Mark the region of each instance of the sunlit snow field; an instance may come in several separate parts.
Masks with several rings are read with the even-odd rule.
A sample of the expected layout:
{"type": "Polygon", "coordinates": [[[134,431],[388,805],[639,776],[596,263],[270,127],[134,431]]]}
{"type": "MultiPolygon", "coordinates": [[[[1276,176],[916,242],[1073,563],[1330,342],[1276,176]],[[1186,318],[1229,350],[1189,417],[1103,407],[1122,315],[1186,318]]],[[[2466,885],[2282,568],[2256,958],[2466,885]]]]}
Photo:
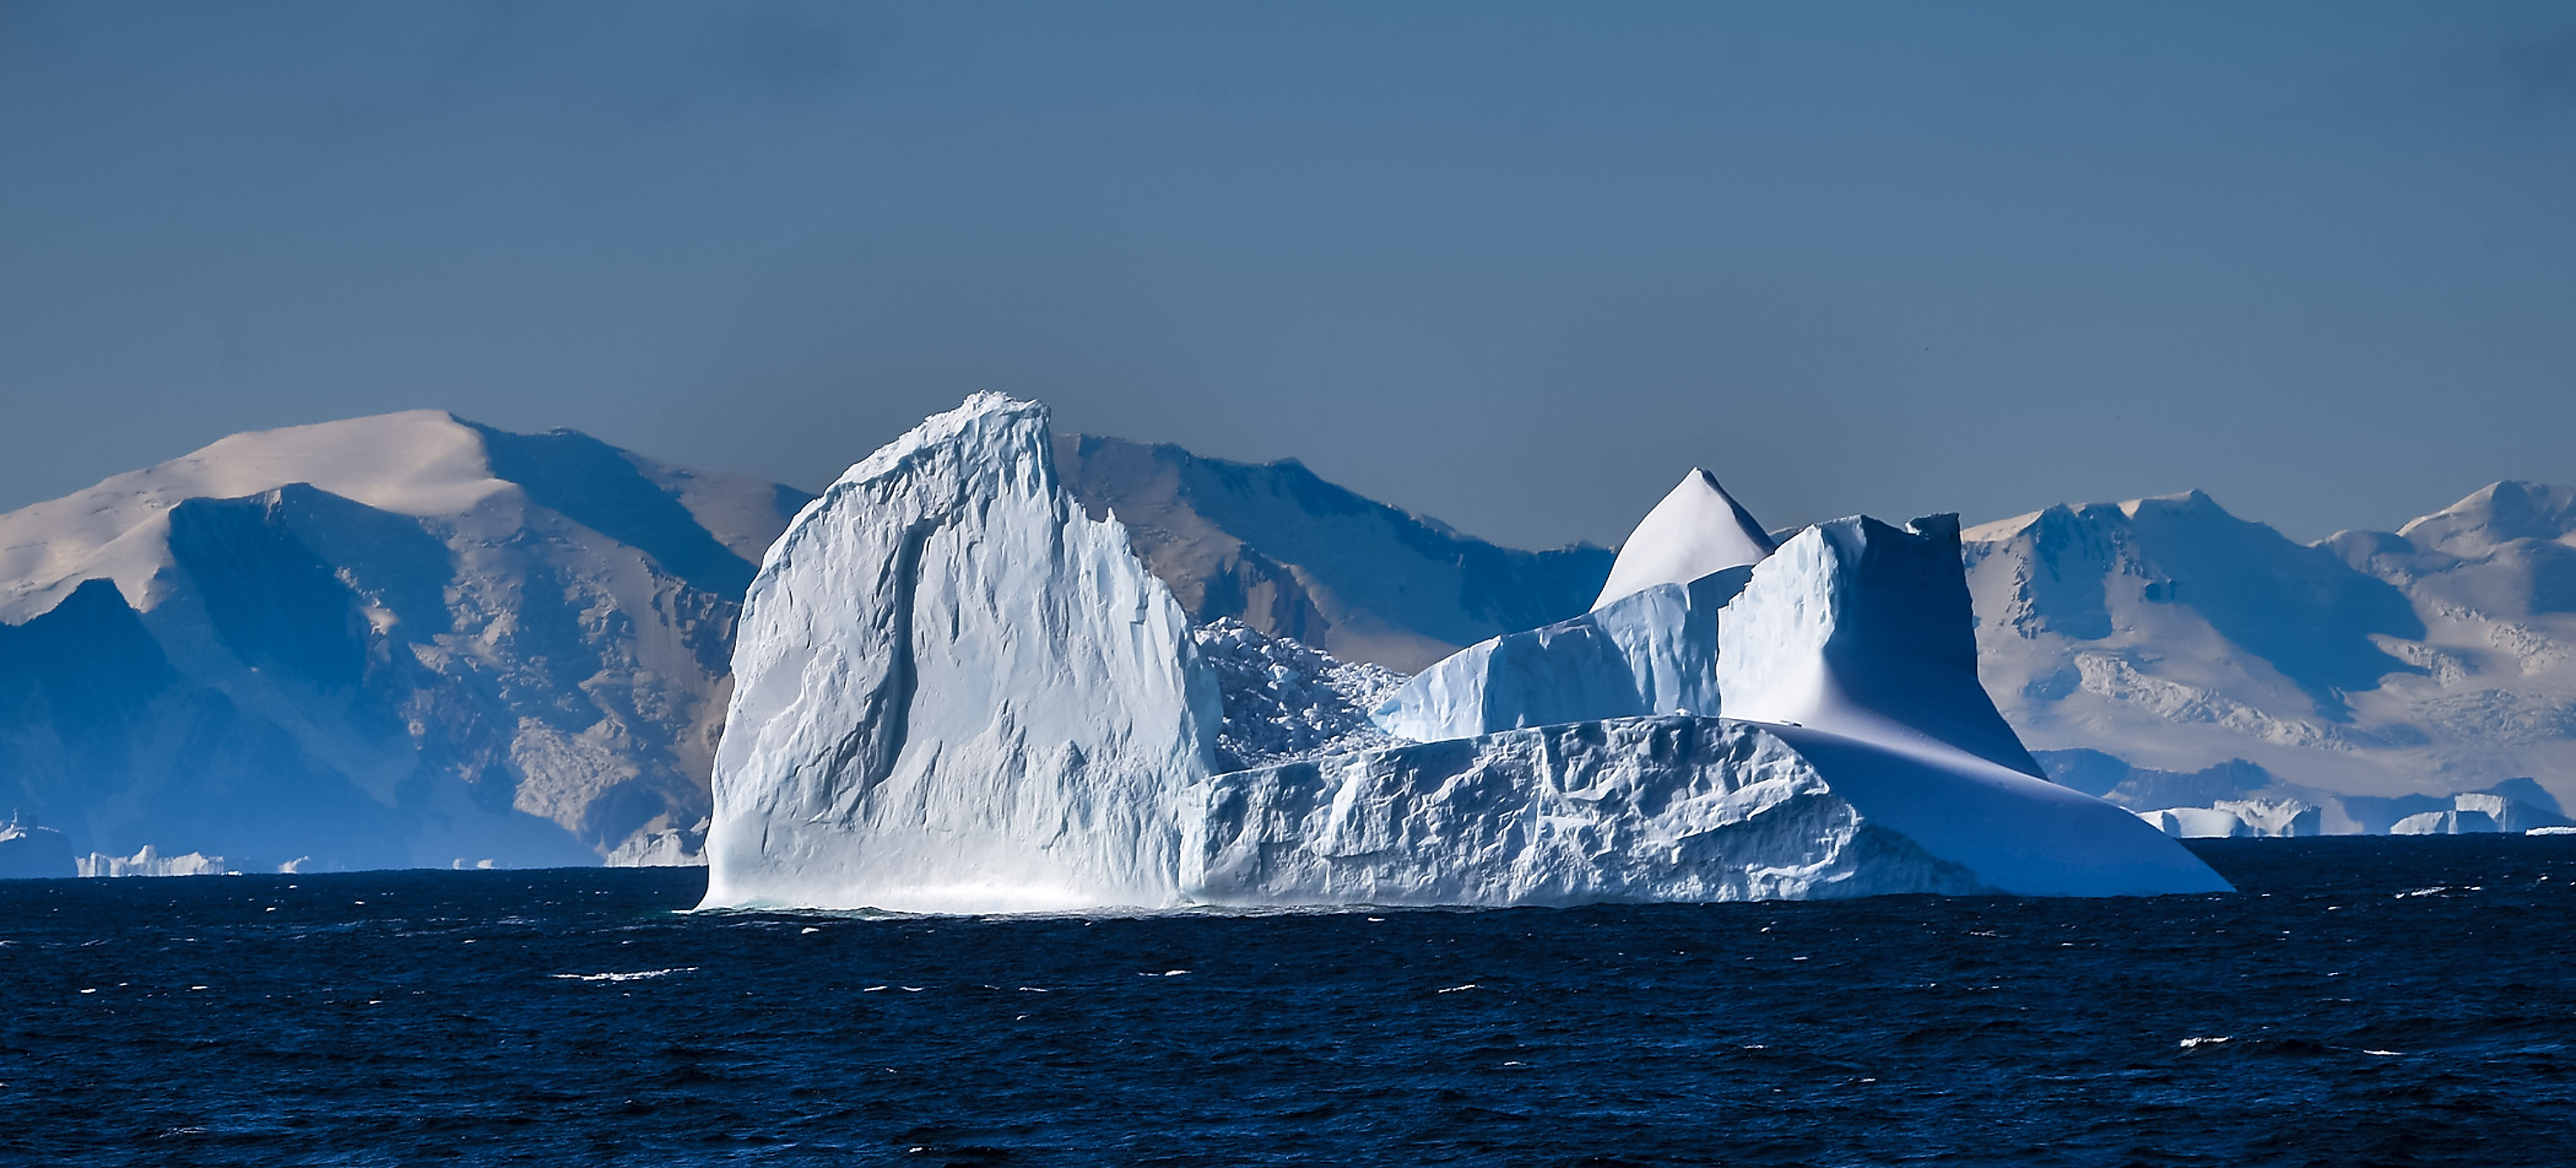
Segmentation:
{"type": "Polygon", "coordinates": [[[985,919],[688,912],[704,885],[696,870],[425,873],[0,882],[0,1161],[102,1164],[720,1163],[1213,1164],[1276,1163],[2567,1163],[2576,1158],[2576,838],[2463,837],[2205,841],[2192,845],[2244,893],[2140,900],[1933,899],[1500,911],[985,919]]]}

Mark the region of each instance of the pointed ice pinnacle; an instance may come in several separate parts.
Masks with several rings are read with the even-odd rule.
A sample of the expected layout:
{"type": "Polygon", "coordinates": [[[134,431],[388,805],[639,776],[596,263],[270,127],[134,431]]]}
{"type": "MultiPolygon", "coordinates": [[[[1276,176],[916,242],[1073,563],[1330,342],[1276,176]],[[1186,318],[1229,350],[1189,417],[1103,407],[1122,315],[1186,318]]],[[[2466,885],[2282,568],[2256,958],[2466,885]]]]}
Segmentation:
{"type": "Polygon", "coordinates": [[[1634,529],[1620,551],[1609,576],[1592,609],[1596,612],[1623,598],[1659,584],[1686,584],[1715,572],[1760,562],[1776,547],[1757,521],[1704,469],[1694,468],[1634,529]]]}

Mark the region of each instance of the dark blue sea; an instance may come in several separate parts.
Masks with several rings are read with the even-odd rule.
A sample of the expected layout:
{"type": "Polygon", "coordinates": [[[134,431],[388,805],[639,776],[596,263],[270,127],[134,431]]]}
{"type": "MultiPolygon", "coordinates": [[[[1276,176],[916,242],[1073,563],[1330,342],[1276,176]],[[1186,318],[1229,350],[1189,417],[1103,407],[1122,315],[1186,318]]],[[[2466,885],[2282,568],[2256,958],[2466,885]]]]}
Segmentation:
{"type": "Polygon", "coordinates": [[[1834,903],[1234,916],[886,919],[789,913],[689,914],[703,879],[696,871],[419,872],[0,883],[0,1162],[97,1165],[720,1164],[2077,1164],[2576,1164],[2576,837],[2208,841],[2193,846],[2244,890],[2240,895],[2108,900],[1890,898],[1834,903]]]}

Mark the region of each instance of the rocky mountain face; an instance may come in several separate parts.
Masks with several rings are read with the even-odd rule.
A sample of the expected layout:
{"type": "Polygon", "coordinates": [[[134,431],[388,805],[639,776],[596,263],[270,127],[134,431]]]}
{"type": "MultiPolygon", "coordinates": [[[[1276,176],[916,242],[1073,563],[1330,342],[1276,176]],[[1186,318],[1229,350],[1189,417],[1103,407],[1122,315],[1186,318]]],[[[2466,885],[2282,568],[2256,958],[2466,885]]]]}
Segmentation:
{"type": "MultiPolygon", "coordinates": [[[[2011,721],[2036,750],[2095,750],[2142,771],[2194,774],[2240,759],[2289,786],[2382,800],[2486,790],[2512,779],[2535,779],[2562,797],[2576,792],[2576,489],[2505,482],[2391,532],[2346,532],[2309,546],[2232,515],[2200,492],[2112,505],[2062,506],[1967,531],[1966,553],[1977,610],[1981,675],[2011,721]]],[[[2359,804],[2325,829],[2363,830],[2381,815],[2359,804]]]]}
{"type": "Polygon", "coordinates": [[[1586,612],[1609,574],[1615,553],[1587,545],[1532,553],[1469,538],[1431,519],[1376,502],[1325,481],[1294,460],[1258,465],[1203,458],[1177,447],[1067,434],[1056,439],[1056,461],[1067,488],[1095,520],[1114,510],[1147,568],[1166,582],[1197,623],[1229,616],[1266,635],[1290,637],[1346,661],[1368,662],[1410,673],[1483,639],[1549,624],[1586,612]]]}
{"type": "Polygon", "coordinates": [[[572,432],[514,435],[430,411],[235,436],[170,463],[119,476],[81,493],[0,516],[0,799],[62,831],[79,853],[206,852],[242,868],[585,864],[707,814],[706,780],[727,697],[734,620],[761,553],[806,496],[773,484],[673,467],[572,432]]]}

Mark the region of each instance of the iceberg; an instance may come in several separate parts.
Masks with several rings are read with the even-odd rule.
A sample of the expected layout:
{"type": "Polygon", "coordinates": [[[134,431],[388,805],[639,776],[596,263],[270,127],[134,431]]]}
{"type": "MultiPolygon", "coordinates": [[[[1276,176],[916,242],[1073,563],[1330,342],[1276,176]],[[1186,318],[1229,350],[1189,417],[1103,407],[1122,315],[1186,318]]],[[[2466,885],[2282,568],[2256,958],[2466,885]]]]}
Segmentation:
{"type": "Polygon", "coordinates": [[[1177,600],[1138,562],[1117,519],[1090,520],[1058,482],[1044,406],[981,393],[871,454],[805,507],[768,552],[749,590],[733,659],[735,685],[714,770],[707,906],[783,905],[933,911],[1043,911],[1107,905],[1157,906],[1175,902],[1183,798],[1203,781],[1220,722],[1220,697],[1177,600]]]}
{"type": "Polygon", "coordinates": [[[57,831],[43,827],[20,814],[13,814],[10,819],[0,823],[0,879],[43,878],[65,878],[79,875],[67,837],[57,831]]]}
{"type": "Polygon", "coordinates": [[[1054,911],[1104,907],[1558,904],[1831,897],[1895,892],[2102,895],[2227,891],[2226,881],[2130,811],[2047,780],[1979,684],[1956,519],[1938,515],[1901,529],[1860,517],[1810,527],[1777,551],[1705,472],[1694,472],[1633,537],[1638,585],[1582,618],[1473,646],[1412,681],[1364,726],[1355,712],[1394,680],[1230,623],[1194,633],[1173,594],[1137,558],[1115,513],[1089,518],[1056,478],[1044,407],[985,393],[875,452],[795,518],[751,583],[734,661],[737,683],[716,763],[706,906],[783,905],[937,912],[1054,911]],[[1439,731],[1438,741],[1391,741],[1396,726],[1439,731]]]}
{"type": "Polygon", "coordinates": [[[94,852],[77,860],[78,875],[87,878],[155,877],[222,875],[232,874],[234,870],[224,857],[194,852],[166,856],[150,845],[146,845],[131,857],[94,852]]]}
{"type": "Polygon", "coordinates": [[[2322,809],[2295,799],[2275,800],[2222,800],[2208,807],[2178,807],[2134,812],[2140,819],[2173,838],[2301,837],[2322,835],[2322,809]]]}

